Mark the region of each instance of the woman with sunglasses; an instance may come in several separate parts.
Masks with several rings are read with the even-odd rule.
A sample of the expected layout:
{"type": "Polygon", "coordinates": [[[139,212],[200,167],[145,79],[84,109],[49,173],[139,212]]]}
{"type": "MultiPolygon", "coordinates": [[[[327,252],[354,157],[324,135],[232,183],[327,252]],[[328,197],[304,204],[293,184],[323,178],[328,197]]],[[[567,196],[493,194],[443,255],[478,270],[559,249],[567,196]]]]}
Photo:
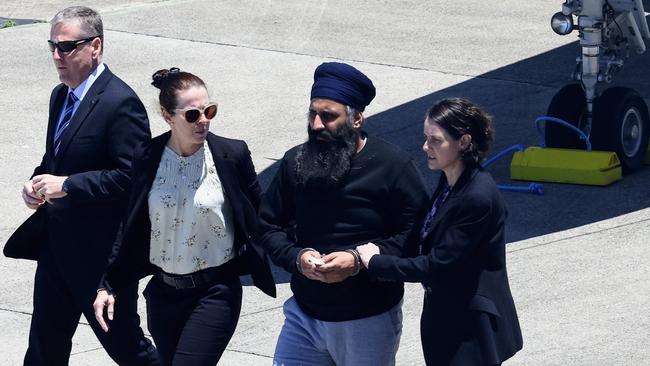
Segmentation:
{"type": "Polygon", "coordinates": [[[256,224],[256,213],[262,193],[247,146],[244,142],[220,137],[209,132],[210,121],[217,114],[217,104],[210,101],[204,81],[192,74],[173,68],[154,72],[152,85],[160,89],[159,101],[163,118],[171,130],[153,139],[136,153],[132,169],[133,183],[126,219],[123,224],[121,239],[117,241],[94,304],[96,318],[105,331],[110,331],[111,320],[120,313],[119,300],[114,294],[121,287],[131,284],[148,275],[154,274],[144,292],[147,303],[148,327],[156,344],[162,365],[216,365],[235,330],[241,308],[242,290],[238,275],[251,273],[255,285],[270,296],[275,296],[275,286],[264,252],[250,239],[256,224]]]}
{"type": "Polygon", "coordinates": [[[428,168],[442,172],[414,247],[418,250],[414,258],[402,258],[380,254],[379,248],[371,243],[356,247],[370,277],[386,281],[421,282],[425,290],[423,311],[421,317],[421,340],[426,365],[460,365],[490,366],[499,365],[522,348],[522,337],[514,302],[510,291],[506,269],[505,236],[506,206],[490,174],[482,170],[480,164],[486,155],[493,136],[490,117],[468,100],[460,98],[448,98],[439,102],[428,110],[424,123],[424,142],[422,148],[427,156],[428,168]]]}

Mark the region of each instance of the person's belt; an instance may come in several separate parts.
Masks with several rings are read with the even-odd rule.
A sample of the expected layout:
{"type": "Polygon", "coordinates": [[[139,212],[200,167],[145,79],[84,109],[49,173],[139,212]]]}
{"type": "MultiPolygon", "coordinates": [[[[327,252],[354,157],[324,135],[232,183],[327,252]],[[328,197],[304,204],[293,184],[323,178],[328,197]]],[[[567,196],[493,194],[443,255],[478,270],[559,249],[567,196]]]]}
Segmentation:
{"type": "Polygon", "coordinates": [[[158,274],[163,283],[176,289],[189,289],[215,283],[219,280],[230,279],[237,276],[232,262],[232,260],[217,267],[213,267],[196,272],[184,275],[170,274],[160,271],[158,274]]]}

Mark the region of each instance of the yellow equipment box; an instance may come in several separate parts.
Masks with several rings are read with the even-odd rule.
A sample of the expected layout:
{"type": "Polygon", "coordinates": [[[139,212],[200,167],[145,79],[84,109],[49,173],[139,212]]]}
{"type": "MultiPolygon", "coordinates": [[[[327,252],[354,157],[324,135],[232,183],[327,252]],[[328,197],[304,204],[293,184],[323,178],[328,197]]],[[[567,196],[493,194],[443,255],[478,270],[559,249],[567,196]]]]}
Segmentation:
{"type": "Polygon", "coordinates": [[[515,153],[511,162],[511,179],[517,180],[538,181],[604,186],[612,183],[622,178],[622,172],[621,165],[616,153],[603,151],[591,151],[555,148],[528,147],[524,152],[519,151],[515,153]]]}

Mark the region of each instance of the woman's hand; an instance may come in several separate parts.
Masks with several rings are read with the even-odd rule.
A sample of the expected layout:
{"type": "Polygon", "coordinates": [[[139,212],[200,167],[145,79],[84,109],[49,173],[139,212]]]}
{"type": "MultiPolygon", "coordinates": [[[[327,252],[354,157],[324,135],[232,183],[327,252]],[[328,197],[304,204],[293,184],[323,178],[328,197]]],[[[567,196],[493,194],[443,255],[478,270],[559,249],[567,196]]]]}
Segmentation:
{"type": "Polygon", "coordinates": [[[95,317],[100,326],[104,332],[108,332],[109,328],[107,323],[104,318],[104,309],[107,308],[107,316],[108,320],[113,320],[114,307],[115,301],[115,296],[107,291],[106,289],[100,289],[97,291],[97,295],[93,305],[95,317]]]}
{"type": "Polygon", "coordinates": [[[370,242],[369,243],[355,247],[358,252],[359,252],[361,261],[366,268],[368,268],[369,262],[372,256],[380,254],[380,250],[378,246],[370,242]]]}

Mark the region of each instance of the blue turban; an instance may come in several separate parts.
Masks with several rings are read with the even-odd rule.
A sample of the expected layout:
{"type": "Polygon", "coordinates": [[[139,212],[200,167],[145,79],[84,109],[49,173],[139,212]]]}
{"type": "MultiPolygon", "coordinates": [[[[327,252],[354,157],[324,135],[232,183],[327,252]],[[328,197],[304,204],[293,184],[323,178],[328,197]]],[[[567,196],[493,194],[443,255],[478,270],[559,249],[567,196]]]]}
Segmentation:
{"type": "Polygon", "coordinates": [[[317,67],[314,73],[314,81],[311,91],[311,98],[321,98],[333,100],[361,111],[372,101],[376,94],[375,88],[371,80],[365,75],[355,68],[347,64],[334,62],[323,63],[317,67]]]}

